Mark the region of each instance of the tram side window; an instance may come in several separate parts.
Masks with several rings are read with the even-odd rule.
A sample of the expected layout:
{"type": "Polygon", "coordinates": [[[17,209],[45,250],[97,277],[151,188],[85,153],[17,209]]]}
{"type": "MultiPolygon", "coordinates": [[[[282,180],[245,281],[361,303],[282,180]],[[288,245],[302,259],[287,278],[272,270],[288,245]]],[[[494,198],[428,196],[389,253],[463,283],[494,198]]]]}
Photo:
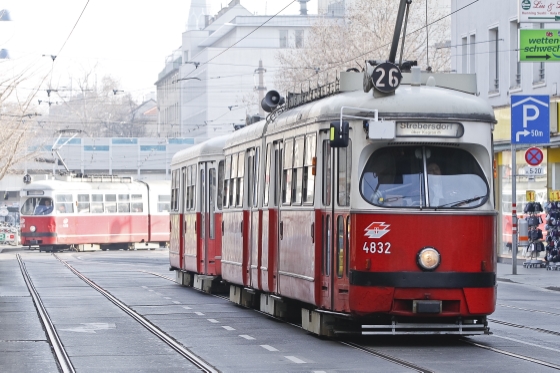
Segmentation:
{"type": "Polygon", "coordinates": [[[140,194],[132,194],[131,197],[131,212],[143,212],[143,208],[142,195],[140,194]]]}
{"type": "Polygon", "coordinates": [[[253,154],[249,153],[247,157],[247,178],[248,192],[247,194],[248,206],[251,207],[253,206],[254,192],[253,188],[255,177],[255,167],[254,163],[255,161],[255,157],[253,154]]]}
{"type": "Polygon", "coordinates": [[[237,177],[238,161],[238,154],[234,154],[231,158],[231,170],[230,185],[229,206],[234,208],[235,204],[235,198],[237,194],[237,185],[236,181],[237,177]]]}
{"type": "Polygon", "coordinates": [[[292,200],[292,181],[293,153],[293,139],[285,140],[284,151],[283,173],[282,176],[282,203],[285,205],[289,205],[292,200]]]}
{"type": "Polygon", "coordinates": [[[223,195],[224,189],[223,191],[224,177],[224,161],[220,161],[218,165],[218,169],[217,190],[217,198],[216,196],[217,208],[218,210],[222,210],[223,206],[223,195]]]}
{"type": "Polygon", "coordinates": [[[303,196],[303,202],[307,204],[313,204],[314,200],[315,175],[314,170],[316,160],[315,156],[316,152],[316,138],[315,134],[306,136],[305,142],[305,153],[304,160],[303,177],[302,184],[303,188],[302,192],[303,196]]]}
{"type": "Polygon", "coordinates": [[[271,153],[271,144],[267,144],[266,152],[265,169],[265,183],[264,202],[263,202],[265,206],[268,206],[269,201],[270,185],[270,181],[271,153]]]}
{"type": "Polygon", "coordinates": [[[92,194],[91,197],[91,205],[90,209],[91,213],[102,213],[104,212],[103,205],[103,195],[101,194],[92,194]]]}
{"type": "Polygon", "coordinates": [[[240,152],[239,154],[238,167],[238,173],[236,191],[236,206],[241,207],[243,206],[244,188],[244,182],[243,184],[245,165],[245,152],[240,152]]]}
{"type": "Polygon", "coordinates": [[[105,197],[105,212],[108,213],[116,213],[117,211],[117,198],[116,194],[106,194],[105,197]]]}
{"type": "Polygon", "coordinates": [[[323,157],[322,161],[323,167],[323,182],[322,197],[323,205],[330,206],[331,200],[331,151],[330,142],[326,139],[323,143],[323,157]]]}
{"type": "Polygon", "coordinates": [[[192,166],[190,166],[186,168],[186,172],[185,181],[183,186],[183,190],[185,202],[185,211],[187,211],[191,209],[192,208],[191,203],[191,187],[190,189],[192,175],[191,177],[191,171],[192,166]]]}
{"type": "Polygon", "coordinates": [[[252,197],[250,203],[253,207],[257,207],[258,201],[258,188],[259,174],[260,152],[260,146],[255,149],[254,161],[253,170],[253,185],[249,187],[252,189],[252,197]]]}
{"type": "Polygon", "coordinates": [[[61,194],[56,196],[55,204],[56,206],[55,207],[59,213],[63,213],[65,214],[74,212],[74,206],[72,194],[61,194]]]}
{"type": "MultiPolygon", "coordinates": [[[[78,194],[77,196],[77,200],[78,204],[77,205],[78,213],[90,213],[90,195],[88,194],[78,194]]],[[[57,210],[58,212],[58,207],[57,210]]]]}
{"type": "Polygon", "coordinates": [[[196,166],[194,165],[189,167],[190,171],[189,196],[189,205],[191,210],[195,208],[195,196],[196,176],[196,166]]]}
{"type": "Polygon", "coordinates": [[[348,147],[338,149],[338,206],[350,206],[350,197],[351,175],[351,140],[349,141],[348,147]]]}
{"type": "Polygon", "coordinates": [[[126,194],[119,194],[118,197],[118,212],[122,213],[126,213],[130,212],[130,195],[126,194]]]}
{"type": "MultiPolygon", "coordinates": [[[[173,211],[178,211],[178,201],[179,195],[180,177],[179,170],[176,170],[172,171],[171,202],[171,207],[173,211]]],[[[111,212],[107,207],[106,205],[106,210],[107,212],[111,212]]]]}
{"type": "Polygon", "coordinates": [[[293,172],[292,193],[292,204],[301,205],[302,200],[303,178],[303,167],[304,147],[305,139],[303,136],[295,139],[294,146],[293,172]]]}
{"type": "Polygon", "coordinates": [[[224,181],[223,194],[223,207],[226,208],[230,206],[230,196],[232,187],[231,182],[231,161],[232,157],[231,156],[227,156],[226,158],[225,165],[224,181]]]}
{"type": "Polygon", "coordinates": [[[169,195],[158,195],[158,199],[157,208],[158,212],[169,212],[170,210],[170,204],[171,196],[169,195]]]}
{"type": "Polygon", "coordinates": [[[181,180],[181,184],[179,194],[180,198],[179,196],[180,203],[179,210],[184,213],[187,209],[187,191],[186,193],[187,185],[187,168],[182,166],[181,170],[181,174],[180,176],[181,180]]]}

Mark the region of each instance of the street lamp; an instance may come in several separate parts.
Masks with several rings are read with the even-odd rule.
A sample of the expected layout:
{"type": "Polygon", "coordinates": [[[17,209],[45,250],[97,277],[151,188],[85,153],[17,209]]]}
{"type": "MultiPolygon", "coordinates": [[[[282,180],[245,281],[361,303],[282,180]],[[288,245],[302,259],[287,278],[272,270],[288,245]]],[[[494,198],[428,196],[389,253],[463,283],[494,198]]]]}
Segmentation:
{"type": "Polygon", "coordinates": [[[197,77],[186,77],[184,78],[180,78],[172,81],[172,85],[173,84],[180,81],[191,80],[196,80],[201,81],[201,79],[197,77]]]}

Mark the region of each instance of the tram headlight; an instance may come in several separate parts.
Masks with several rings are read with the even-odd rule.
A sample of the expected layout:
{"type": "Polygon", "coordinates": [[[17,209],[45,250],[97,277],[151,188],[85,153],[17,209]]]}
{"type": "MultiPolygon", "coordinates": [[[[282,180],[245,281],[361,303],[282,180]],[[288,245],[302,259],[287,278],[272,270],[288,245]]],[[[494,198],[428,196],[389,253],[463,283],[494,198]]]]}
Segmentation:
{"type": "Polygon", "coordinates": [[[32,225],[33,226],[29,226],[31,227],[29,228],[31,232],[35,232],[36,231],[36,227],[32,225]]]}
{"type": "Polygon", "coordinates": [[[435,270],[439,266],[441,259],[439,252],[434,248],[430,247],[426,247],[418,252],[417,257],[417,262],[420,267],[424,270],[431,271],[435,270]]]}

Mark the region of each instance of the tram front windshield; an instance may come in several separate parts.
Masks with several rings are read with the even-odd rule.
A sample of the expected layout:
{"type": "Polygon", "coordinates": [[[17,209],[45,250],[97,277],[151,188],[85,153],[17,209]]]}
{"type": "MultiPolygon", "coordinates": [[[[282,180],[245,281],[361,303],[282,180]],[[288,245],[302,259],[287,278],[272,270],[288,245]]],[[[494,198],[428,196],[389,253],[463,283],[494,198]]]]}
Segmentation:
{"type": "Polygon", "coordinates": [[[53,211],[53,202],[51,198],[41,197],[34,197],[32,198],[28,198],[23,205],[21,209],[21,215],[50,215],[53,211]]]}
{"type": "Polygon", "coordinates": [[[377,150],[370,157],[361,176],[360,185],[360,191],[364,199],[375,206],[388,207],[434,208],[456,209],[471,208],[480,206],[488,200],[489,192],[489,186],[477,161],[470,153],[461,149],[452,148],[419,146],[421,147],[390,147],[377,150]]]}

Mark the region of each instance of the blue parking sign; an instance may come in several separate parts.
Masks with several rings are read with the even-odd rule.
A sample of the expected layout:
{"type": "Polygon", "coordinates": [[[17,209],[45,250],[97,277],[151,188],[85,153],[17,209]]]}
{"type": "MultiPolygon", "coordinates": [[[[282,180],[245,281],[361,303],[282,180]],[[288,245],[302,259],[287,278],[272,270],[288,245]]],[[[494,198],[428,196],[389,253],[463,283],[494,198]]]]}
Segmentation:
{"type": "Polygon", "coordinates": [[[550,144],[549,95],[537,95],[533,96],[525,95],[515,95],[511,97],[511,144],[550,144]]]}

